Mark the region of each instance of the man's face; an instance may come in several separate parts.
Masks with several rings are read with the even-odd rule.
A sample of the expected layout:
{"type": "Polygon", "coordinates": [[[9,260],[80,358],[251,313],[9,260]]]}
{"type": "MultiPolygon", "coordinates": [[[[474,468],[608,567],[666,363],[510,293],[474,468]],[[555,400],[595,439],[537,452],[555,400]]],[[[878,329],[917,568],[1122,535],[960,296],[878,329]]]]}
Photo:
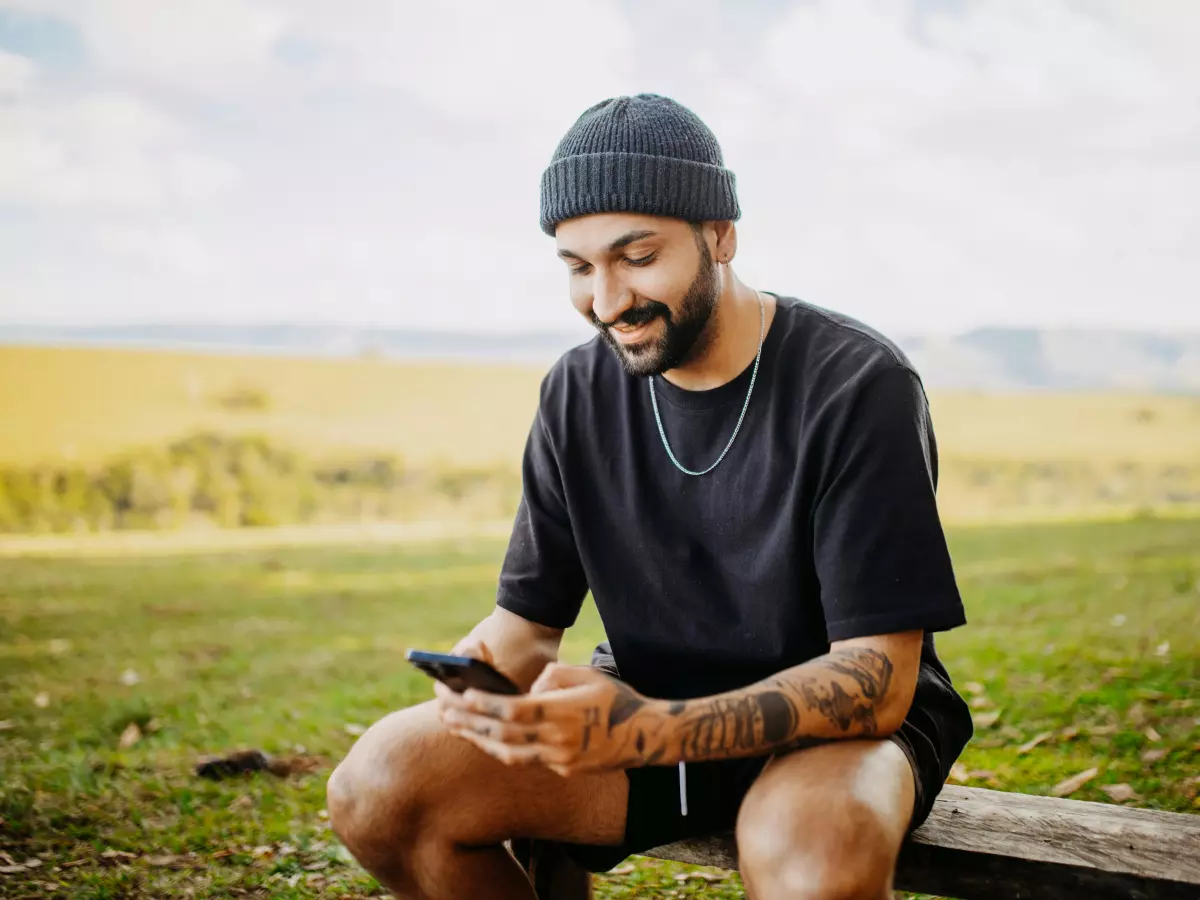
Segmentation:
{"type": "Polygon", "coordinates": [[[687,222],[676,219],[625,213],[604,213],[575,218],[559,224],[555,232],[559,255],[568,265],[572,303],[594,325],[621,360],[629,375],[645,377],[679,367],[701,352],[712,335],[706,332],[720,292],[718,271],[704,238],[687,222]]]}

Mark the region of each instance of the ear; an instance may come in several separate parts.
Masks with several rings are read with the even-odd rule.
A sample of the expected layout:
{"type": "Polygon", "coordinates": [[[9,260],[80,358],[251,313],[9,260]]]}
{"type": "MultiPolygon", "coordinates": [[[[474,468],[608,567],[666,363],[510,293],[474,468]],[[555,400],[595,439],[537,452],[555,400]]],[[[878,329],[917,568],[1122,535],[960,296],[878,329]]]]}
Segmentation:
{"type": "Polygon", "coordinates": [[[731,220],[719,220],[711,223],[715,236],[715,247],[712,252],[714,260],[722,264],[729,264],[736,255],[737,247],[737,239],[736,224],[731,220]]]}

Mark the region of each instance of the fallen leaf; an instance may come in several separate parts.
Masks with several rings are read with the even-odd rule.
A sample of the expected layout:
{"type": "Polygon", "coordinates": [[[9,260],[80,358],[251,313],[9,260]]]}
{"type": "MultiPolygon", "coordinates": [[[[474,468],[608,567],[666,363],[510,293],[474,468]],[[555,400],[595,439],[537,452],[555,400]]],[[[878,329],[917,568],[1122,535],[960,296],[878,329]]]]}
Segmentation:
{"type": "Polygon", "coordinates": [[[679,873],[674,876],[674,879],[680,882],[684,882],[691,879],[700,880],[710,883],[719,882],[724,880],[724,876],[702,871],[692,871],[694,872],[679,873]]]}
{"type": "Polygon", "coordinates": [[[251,851],[251,855],[255,857],[265,856],[274,854],[274,848],[268,845],[261,845],[254,847],[251,851]]]}
{"type": "Polygon", "coordinates": [[[960,762],[955,762],[952,766],[949,775],[949,779],[961,784],[966,783],[969,779],[969,773],[966,767],[960,762]]]}
{"type": "Polygon", "coordinates": [[[162,729],[162,722],[157,718],[151,718],[147,723],[145,729],[146,733],[155,733],[162,729]]]}
{"type": "Polygon", "coordinates": [[[609,870],[607,874],[617,876],[621,876],[633,873],[637,868],[633,865],[621,865],[616,868],[609,870]]]}
{"type": "Polygon", "coordinates": [[[992,700],[985,695],[978,695],[973,697],[969,704],[971,709],[985,709],[994,705],[992,700]]]}
{"type": "Polygon", "coordinates": [[[1087,726],[1087,732],[1089,735],[1102,736],[1110,736],[1114,734],[1120,729],[1115,725],[1108,724],[1104,725],[1091,725],[1087,726]]]}
{"type": "Polygon", "coordinates": [[[126,749],[131,747],[138,743],[142,737],[142,733],[140,728],[136,722],[130,722],[126,727],[119,738],[118,745],[119,749],[126,749]]]}
{"type": "Polygon", "coordinates": [[[254,806],[254,802],[249,795],[242,794],[237,797],[226,806],[227,811],[235,811],[250,808],[254,806]]]}
{"type": "Polygon", "coordinates": [[[1051,793],[1056,797],[1063,797],[1068,796],[1078,790],[1085,784],[1099,774],[1099,768],[1091,768],[1067,779],[1054,786],[1051,793]]]}
{"type": "Polygon", "coordinates": [[[188,859],[185,855],[167,854],[163,855],[147,856],[142,859],[148,865],[155,867],[165,867],[180,868],[188,866],[188,859]]]}
{"type": "Polygon", "coordinates": [[[10,720],[0,720],[0,731],[4,731],[9,730],[15,727],[15,724],[10,720]]]}
{"type": "Polygon", "coordinates": [[[39,708],[47,708],[50,703],[50,695],[46,692],[40,692],[33,698],[34,705],[39,708]]]}
{"type": "Polygon", "coordinates": [[[1117,784],[1101,785],[1099,789],[1109,796],[1113,801],[1122,802],[1142,799],[1130,785],[1126,783],[1119,783],[1117,784]]]}
{"type": "Polygon", "coordinates": [[[302,867],[307,871],[318,871],[326,868],[330,864],[328,860],[322,860],[302,867]]]}
{"type": "Polygon", "coordinates": [[[78,859],[62,863],[60,868],[72,868],[87,864],[89,860],[85,858],[78,859]]]}
{"type": "Polygon", "coordinates": [[[1170,645],[1169,641],[1164,641],[1155,648],[1155,655],[1159,657],[1166,657],[1170,651],[1170,645]]]}
{"type": "Polygon", "coordinates": [[[281,777],[306,774],[318,771],[328,766],[329,762],[322,756],[296,755],[276,758],[271,761],[268,767],[272,774],[281,777]]]}
{"type": "Polygon", "coordinates": [[[1148,726],[1143,732],[1149,741],[1157,743],[1163,741],[1161,736],[1152,726],[1148,726]]]}
{"type": "Polygon", "coordinates": [[[974,724],[977,728],[984,729],[992,727],[999,719],[1001,715],[1001,710],[996,710],[990,712],[982,713],[973,717],[974,724]]]}
{"type": "Polygon", "coordinates": [[[1200,776],[1195,776],[1187,778],[1180,782],[1180,787],[1184,795],[1189,798],[1196,798],[1200,793],[1200,776]]]}
{"type": "Polygon", "coordinates": [[[1079,727],[1073,725],[1063,728],[1058,734],[1058,740],[1063,741],[1068,741],[1072,740],[1079,735],[1080,731],[1079,727]]]}
{"type": "Polygon", "coordinates": [[[318,811],[318,818],[322,820],[328,820],[329,816],[328,810],[324,808],[318,811]]]}
{"type": "Polygon", "coordinates": [[[141,679],[137,672],[132,669],[127,669],[120,675],[120,682],[126,686],[133,686],[139,683],[141,679]]]}
{"type": "Polygon", "coordinates": [[[352,736],[359,736],[363,734],[366,729],[363,725],[356,723],[345,723],[344,728],[346,733],[352,736]]]}
{"type": "Polygon", "coordinates": [[[4,851],[0,851],[0,858],[8,865],[16,865],[15,859],[10,855],[4,851]]]}
{"type": "Polygon", "coordinates": [[[125,851],[121,851],[113,849],[109,849],[101,852],[101,857],[105,859],[136,859],[137,855],[133,853],[125,851]]]}
{"type": "Polygon", "coordinates": [[[1141,761],[1148,764],[1158,763],[1168,755],[1169,751],[1163,747],[1149,750],[1142,754],[1141,761]]]}
{"type": "Polygon", "coordinates": [[[972,681],[964,684],[963,686],[966,691],[973,694],[981,694],[985,692],[985,686],[979,683],[972,681]]]}
{"type": "Polygon", "coordinates": [[[210,854],[210,858],[215,859],[221,859],[233,855],[237,852],[235,849],[221,849],[210,854]]]}
{"type": "Polygon", "coordinates": [[[1021,745],[1017,750],[1017,755],[1022,755],[1029,752],[1039,745],[1053,736],[1055,732],[1050,731],[1039,734],[1027,742],[1021,745]]]}
{"type": "Polygon", "coordinates": [[[1146,711],[1144,706],[1140,701],[1129,708],[1126,714],[1127,720],[1134,725],[1139,727],[1145,723],[1146,717],[1146,711]]]}
{"type": "Polygon", "coordinates": [[[5,866],[0,866],[0,874],[16,874],[25,871],[25,866],[18,864],[19,865],[5,866]]]}
{"type": "Polygon", "coordinates": [[[211,779],[217,779],[270,768],[271,758],[261,750],[250,749],[234,752],[222,757],[205,757],[196,764],[195,772],[198,776],[211,779]]]}
{"type": "Polygon", "coordinates": [[[24,861],[24,867],[27,869],[32,869],[37,868],[43,865],[43,861],[35,857],[32,857],[24,861]]]}
{"type": "Polygon", "coordinates": [[[64,639],[50,639],[48,646],[49,652],[53,655],[60,655],[67,652],[71,649],[71,641],[64,639]]]}

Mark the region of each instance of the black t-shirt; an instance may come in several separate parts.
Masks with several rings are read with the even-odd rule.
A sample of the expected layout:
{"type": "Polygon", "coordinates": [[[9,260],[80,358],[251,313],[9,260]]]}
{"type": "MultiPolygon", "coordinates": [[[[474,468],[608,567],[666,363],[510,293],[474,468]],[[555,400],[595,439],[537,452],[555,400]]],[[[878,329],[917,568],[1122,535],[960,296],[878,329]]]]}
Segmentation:
{"type": "MultiPolygon", "coordinates": [[[[926,397],[912,365],[890,341],[855,320],[780,296],[745,419],[728,455],[712,472],[698,477],[681,473],[670,461],[657,429],[647,379],[628,376],[613,351],[598,338],[565,354],[546,376],[523,462],[524,491],[500,577],[497,604],[533,622],[562,629],[573,624],[587,592],[591,589],[622,678],[648,697],[686,699],[742,687],[829,651],[830,641],[924,628],[923,669],[938,673],[917,693],[942,692],[930,704],[957,718],[956,729],[970,729],[966,706],[953,694],[930,633],[962,625],[965,618],[935,500],[937,457],[926,397]]],[[[688,469],[705,469],[720,455],[736,425],[751,379],[752,365],[730,382],[712,390],[688,391],[654,378],[663,426],[676,458],[688,469]]]]}

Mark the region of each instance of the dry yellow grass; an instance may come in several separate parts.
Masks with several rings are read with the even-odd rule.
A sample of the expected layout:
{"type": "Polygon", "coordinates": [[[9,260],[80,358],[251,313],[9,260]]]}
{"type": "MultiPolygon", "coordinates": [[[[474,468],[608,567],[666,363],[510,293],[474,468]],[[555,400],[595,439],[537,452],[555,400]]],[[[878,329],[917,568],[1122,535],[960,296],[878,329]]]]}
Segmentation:
{"type": "MultiPolygon", "coordinates": [[[[393,452],[412,465],[468,466],[517,463],[537,401],[537,389],[545,367],[402,362],[379,359],[327,359],[71,348],[0,347],[0,465],[75,460],[95,463],[131,447],[154,446],[201,429],[260,432],[315,455],[393,452]],[[231,409],[220,400],[238,390],[265,400],[265,409],[231,409]]],[[[1110,514],[1148,508],[1184,508],[1200,498],[1200,398],[1126,395],[1050,394],[997,395],[934,392],[933,409],[943,463],[942,506],[948,520],[972,521],[1110,514]]]]}
{"type": "Polygon", "coordinates": [[[491,365],[478,367],[365,359],[316,359],[72,348],[0,347],[0,464],[27,464],[63,460],[99,461],[132,446],[155,445],[202,428],[226,432],[260,431],[313,453],[372,450],[398,453],[408,461],[477,464],[512,461],[520,455],[536,404],[541,371],[531,367],[491,365]],[[266,411],[233,411],[220,406],[219,397],[240,389],[262,392],[270,402],[266,411]]]}

